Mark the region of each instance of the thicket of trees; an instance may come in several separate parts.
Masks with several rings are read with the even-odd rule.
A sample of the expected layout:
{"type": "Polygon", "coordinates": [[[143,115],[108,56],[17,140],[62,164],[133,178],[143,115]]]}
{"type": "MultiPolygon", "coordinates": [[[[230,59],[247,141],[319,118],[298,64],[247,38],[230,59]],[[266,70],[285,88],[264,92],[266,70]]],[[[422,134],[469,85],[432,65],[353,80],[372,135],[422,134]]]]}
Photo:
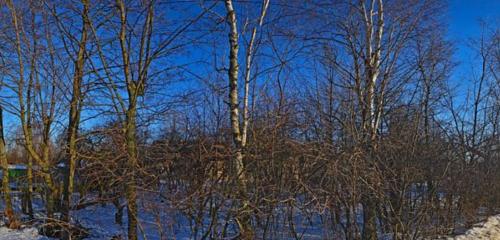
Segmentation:
{"type": "Polygon", "coordinates": [[[273,0],[238,1],[226,0],[205,1],[119,0],[26,1],[0,0],[0,161],[3,172],[7,172],[9,163],[22,162],[28,167],[22,207],[13,205],[7,174],[2,179],[5,220],[9,228],[18,228],[21,221],[19,209],[34,219],[33,198],[42,199],[45,205],[43,222],[47,233],[61,231],[60,237],[69,239],[77,227],[71,219],[72,211],[96,204],[113,204],[116,208],[116,223],[127,223],[129,240],[141,236],[139,213],[148,209],[158,215],[158,228],[164,238],[171,238],[179,224],[189,224],[192,237],[198,239],[242,238],[253,239],[305,238],[311,231],[324,239],[376,239],[385,235],[397,239],[414,239],[444,235],[475,222],[482,216],[496,212],[500,206],[500,31],[495,23],[484,24],[481,36],[469,41],[476,57],[469,73],[459,72],[454,57],[456,43],[447,38],[446,2],[439,0],[324,0],[305,1],[273,0]],[[38,178],[44,187],[33,187],[38,178]]]}

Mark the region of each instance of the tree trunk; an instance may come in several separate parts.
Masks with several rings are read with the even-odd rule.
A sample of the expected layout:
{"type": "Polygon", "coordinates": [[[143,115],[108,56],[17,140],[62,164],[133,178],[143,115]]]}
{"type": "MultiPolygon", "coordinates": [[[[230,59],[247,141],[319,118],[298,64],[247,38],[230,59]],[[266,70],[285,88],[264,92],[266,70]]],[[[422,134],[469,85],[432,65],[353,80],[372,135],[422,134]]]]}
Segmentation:
{"type": "MultiPolygon", "coordinates": [[[[31,98],[31,91],[33,87],[34,69],[31,72],[26,94],[27,98],[25,103],[24,95],[25,93],[24,86],[25,83],[24,78],[24,63],[22,57],[23,55],[21,47],[21,34],[22,28],[19,27],[18,22],[18,17],[14,6],[11,0],[6,2],[11,13],[13,26],[15,30],[15,44],[19,69],[18,90],[17,95],[19,103],[19,116],[24,135],[25,147],[30,156],[41,166],[44,179],[49,191],[47,195],[47,217],[52,219],[54,210],[54,201],[57,196],[57,189],[54,185],[50,171],[49,152],[50,125],[51,125],[54,112],[55,96],[54,94],[51,95],[49,115],[43,105],[45,104],[41,104],[41,108],[43,123],[42,156],[36,151],[33,142],[33,134],[31,126],[31,98]]],[[[32,66],[35,66],[35,54],[33,54],[32,63],[31,61],[32,66]]],[[[34,41],[32,45],[36,46],[36,41],[34,41]]],[[[41,93],[39,98],[42,99],[41,93]]],[[[40,85],[38,81],[36,85],[40,85]]]]}
{"type": "Polygon", "coordinates": [[[31,219],[32,217],[33,219],[33,206],[32,202],[33,192],[33,162],[31,156],[28,155],[28,159],[27,178],[27,185],[26,194],[27,213],[31,219]]]}
{"type": "Polygon", "coordinates": [[[3,110],[0,105],[0,161],[2,169],[2,190],[4,195],[5,211],[6,216],[8,221],[6,225],[10,228],[19,228],[19,222],[18,222],[14,211],[12,207],[12,203],[10,193],[8,165],[8,160],[6,154],[4,134],[3,127],[3,110]]]}
{"type": "Polygon", "coordinates": [[[376,240],[377,238],[377,231],[376,216],[377,218],[376,211],[376,205],[373,201],[373,200],[369,198],[365,198],[365,199],[362,204],[363,206],[363,215],[364,227],[362,237],[363,240],[376,240]]]}
{"type": "Polygon", "coordinates": [[[88,0],[82,0],[83,7],[82,20],[82,27],[81,38],[79,44],[79,48],[75,62],[75,67],[73,79],[73,91],[70,106],[67,147],[66,171],[64,193],[63,199],[64,203],[63,219],[69,222],[69,214],[71,203],[71,199],[74,189],[74,180],[77,157],[77,138],[80,119],[82,97],[81,94],[81,88],[85,58],[85,49],[87,37],[87,28],[88,22],[87,18],[88,12],[88,0]]]}
{"type": "Polygon", "coordinates": [[[128,239],[133,240],[137,239],[138,216],[137,203],[137,185],[136,176],[138,164],[138,156],[136,131],[137,105],[138,97],[144,95],[144,88],[147,77],[147,69],[152,58],[149,58],[149,50],[150,32],[152,27],[153,15],[153,3],[149,2],[146,20],[144,26],[143,33],[140,42],[139,52],[138,71],[137,79],[132,79],[129,50],[127,47],[127,17],[125,3],[121,0],[116,0],[117,6],[120,16],[120,26],[119,39],[121,51],[123,67],[123,75],[127,90],[128,98],[128,106],[125,112],[126,118],[123,123],[127,152],[127,178],[125,189],[125,195],[127,200],[128,232],[128,239]],[[143,52],[146,46],[146,53],[143,52]]]}
{"type": "Polygon", "coordinates": [[[130,104],[128,112],[127,111],[126,139],[128,158],[128,171],[130,171],[128,183],[126,187],[127,208],[128,224],[128,238],[131,240],[137,240],[137,205],[136,203],[137,195],[135,175],[135,169],[137,166],[137,154],[136,131],[136,108],[135,103],[133,100],[130,104]]]}
{"type": "Polygon", "coordinates": [[[230,27],[229,41],[230,45],[230,53],[229,60],[230,64],[228,72],[229,84],[229,97],[230,117],[233,140],[235,147],[235,162],[236,178],[238,182],[239,190],[239,198],[242,199],[242,210],[238,215],[236,220],[240,230],[240,237],[244,239],[252,239],[254,235],[251,226],[250,216],[248,216],[248,211],[249,203],[247,193],[243,148],[244,148],[243,144],[242,135],[240,130],[238,84],[239,65],[238,60],[239,42],[236,14],[231,0],[226,0],[225,3],[227,14],[228,23],[230,27]]]}

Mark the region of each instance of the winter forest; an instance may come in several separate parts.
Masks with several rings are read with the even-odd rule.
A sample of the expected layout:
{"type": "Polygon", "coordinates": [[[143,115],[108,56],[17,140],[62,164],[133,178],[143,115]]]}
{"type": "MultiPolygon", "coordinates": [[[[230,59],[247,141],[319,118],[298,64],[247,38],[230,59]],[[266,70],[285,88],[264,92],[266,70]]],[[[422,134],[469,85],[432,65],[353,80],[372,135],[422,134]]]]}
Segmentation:
{"type": "Polygon", "coordinates": [[[496,1],[493,18],[474,19],[474,36],[449,37],[449,8],[453,1],[439,0],[0,0],[0,162],[1,168],[0,239],[301,239],[392,240],[453,238],[500,212],[500,6],[496,1]]]}

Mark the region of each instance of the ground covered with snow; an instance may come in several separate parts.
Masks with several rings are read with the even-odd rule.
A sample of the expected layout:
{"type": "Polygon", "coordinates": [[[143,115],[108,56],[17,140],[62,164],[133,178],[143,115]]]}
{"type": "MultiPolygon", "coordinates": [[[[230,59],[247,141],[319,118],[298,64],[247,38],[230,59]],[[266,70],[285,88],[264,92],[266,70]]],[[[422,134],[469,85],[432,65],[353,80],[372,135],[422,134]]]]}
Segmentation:
{"type": "Polygon", "coordinates": [[[49,238],[39,235],[38,230],[35,228],[29,227],[31,228],[26,228],[18,230],[11,230],[5,227],[0,227],[0,240],[45,240],[49,238]]]}
{"type": "MultiPolygon", "coordinates": [[[[188,219],[177,211],[173,211],[169,208],[162,208],[163,204],[153,204],[157,201],[139,201],[138,206],[140,210],[139,217],[139,238],[144,239],[167,239],[173,236],[177,239],[195,239],[200,238],[201,231],[194,231],[193,226],[193,222],[188,219]]],[[[86,228],[89,232],[87,239],[93,240],[102,239],[111,239],[114,237],[126,238],[126,224],[127,222],[126,207],[123,213],[123,225],[115,224],[115,218],[116,208],[111,204],[96,204],[76,211],[72,211],[72,222],[86,228]]],[[[450,240],[496,239],[500,240],[500,215],[496,215],[488,218],[485,222],[477,224],[462,235],[448,238],[450,240]]],[[[1,219],[0,222],[0,240],[9,240],[13,239],[24,240],[48,240],[50,239],[38,233],[37,223],[33,226],[24,226],[18,230],[11,230],[3,226],[1,219]]],[[[306,239],[321,239],[321,224],[319,220],[311,217],[309,225],[305,224],[303,228],[299,227],[296,229],[299,238],[306,239]]],[[[34,207],[37,213],[43,212],[43,203],[37,198],[34,202],[34,207]]],[[[274,237],[281,239],[290,239],[291,236],[275,234],[274,237]]],[[[19,197],[15,196],[13,201],[20,201],[19,197]]],[[[42,215],[34,217],[42,220],[42,215]]],[[[332,235],[328,235],[332,238],[338,238],[332,235]]],[[[303,222],[299,218],[296,222],[303,222]]],[[[0,199],[0,206],[3,205],[0,199]]],[[[305,216],[295,216],[301,218],[305,216]]]]}
{"type": "Polygon", "coordinates": [[[465,234],[449,239],[460,240],[500,240],[500,215],[496,215],[490,217],[483,223],[478,224],[472,228],[468,230],[465,234]]]}
{"type": "MultiPolygon", "coordinates": [[[[479,224],[468,230],[465,234],[448,238],[448,240],[493,240],[497,239],[500,240],[500,215],[490,216],[485,222],[479,224]]],[[[124,233],[124,228],[114,225],[111,219],[105,217],[102,219],[92,214],[98,214],[96,210],[103,210],[105,209],[93,208],[94,211],[84,213],[80,213],[83,218],[82,220],[88,224],[90,219],[84,219],[87,217],[97,221],[90,226],[93,230],[88,239],[108,239],[113,236],[120,235],[120,233],[124,233]]],[[[10,240],[14,239],[19,240],[48,240],[50,239],[39,234],[37,229],[33,227],[25,227],[19,230],[11,230],[5,227],[0,227],[0,240],[10,240]]]]}

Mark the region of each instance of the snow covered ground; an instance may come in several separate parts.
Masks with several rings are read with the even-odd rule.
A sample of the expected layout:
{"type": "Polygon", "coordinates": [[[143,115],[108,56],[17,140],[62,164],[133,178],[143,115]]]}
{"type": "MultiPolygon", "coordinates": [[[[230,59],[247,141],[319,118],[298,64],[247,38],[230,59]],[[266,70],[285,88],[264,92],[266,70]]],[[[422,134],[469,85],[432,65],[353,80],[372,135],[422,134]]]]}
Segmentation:
{"type": "Polygon", "coordinates": [[[464,234],[453,238],[449,238],[449,240],[500,240],[500,215],[496,215],[488,218],[485,222],[478,225],[470,229],[464,234]]]}
{"type": "Polygon", "coordinates": [[[20,240],[45,240],[49,238],[47,238],[38,234],[38,230],[35,228],[27,228],[19,230],[11,230],[5,227],[0,227],[0,240],[15,240],[13,239],[20,240]]]}
{"type": "MultiPolygon", "coordinates": [[[[139,201],[138,205],[141,210],[139,214],[140,223],[139,236],[142,239],[165,239],[173,236],[177,239],[188,239],[199,238],[200,232],[193,235],[192,222],[184,216],[170,209],[163,204],[155,204],[156,201],[139,201]]],[[[93,240],[102,239],[109,239],[119,236],[126,237],[126,207],[124,211],[123,225],[116,224],[114,220],[116,210],[114,206],[110,204],[102,205],[98,204],[76,211],[72,211],[73,221],[86,227],[89,231],[89,235],[87,239],[93,240]]],[[[462,235],[448,238],[450,240],[496,239],[500,240],[500,215],[495,215],[490,217],[483,223],[477,225],[462,235]]],[[[321,220],[314,217],[308,218],[299,215],[294,217],[297,223],[310,223],[297,228],[297,235],[303,239],[319,239],[327,233],[328,238],[336,238],[338,237],[322,231],[322,225],[321,220]]],[[[27,240],[47,240],[51,239],[39,234],[36,226],[32,227],[25,226],[19,230],[11,230],[4,227],[0,227],[0,240],[8,240],[12,239],[27,240]]],[[[34,201],[37,212],[42,212],[43,205],[39,198],[34,201]]],[[[293,239],[288,235],[284,233],[284,235],[277,234],[273,235],[275,238],[284,239],[293,239]]],[[[19,197],[15,196],[13,201],[20,201],[19,197]]],[[[4,205],[0,199],[0,206],[4,205]]],[[[14,205],[19,206],[20,202],[14,205]]],[[[0,221],[0,226],[4,225],[0,221]]],[[[41,218],[44,216],[37,216],[41,218]]]]}
{"type": "MultiPolygon", "coordinates": [[[[494,215],[496,216],[489,217],[485,223],[479,224],[466,232],[465,234],[459,236],[448,238],[448,240],[493,240],[500,239],[500,215],[494,215]]],[[[20,230],[11,230],[5,227],[0,227],[0,240],[10,240],[14,239],[21,240],[49,240],[49,238],[43,236],[38,234],[38,230],[35,228],[24,228],[20,230]]],[[[120,233],[120,228],[102,229],[110,226],[109,222],[105,223],[108,219],[104,220],[106,221],[94,225],[93,227],[100,230],[96,231],[103,235],[97,236],[95,235],[90,237],[90,239],[95,239],[106,238],[113,234],[120,233]],[[97,227],[101,224],[101,228],[97,227]]]]}

